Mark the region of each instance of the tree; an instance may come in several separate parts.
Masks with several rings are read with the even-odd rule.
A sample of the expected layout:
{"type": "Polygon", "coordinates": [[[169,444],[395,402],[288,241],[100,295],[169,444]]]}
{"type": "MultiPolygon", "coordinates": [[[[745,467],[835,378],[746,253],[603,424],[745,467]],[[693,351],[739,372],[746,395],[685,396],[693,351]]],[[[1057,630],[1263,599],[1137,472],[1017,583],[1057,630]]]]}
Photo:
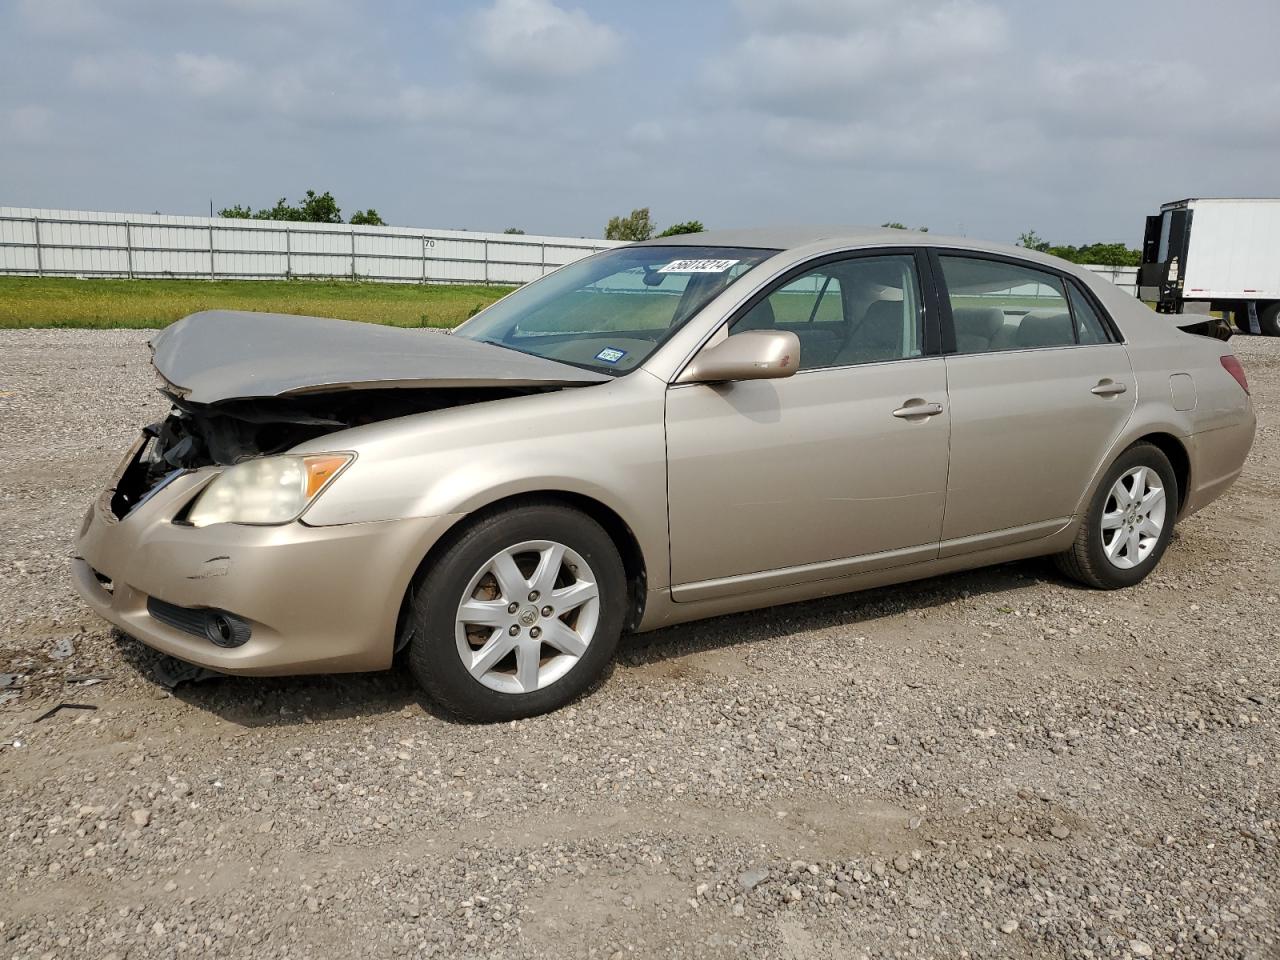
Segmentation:
{"type": "Polygon", "coordinates": [[[702,222],[697,220],[690,220],[684,222],[673,224],[657,235],[660,237],[665,237],[706,232],[706,228],[702,222]]]}
{"type": "MultiPolygon", "coordinates": [[[[253,213],[248,206],[237,205],[219,210],[219,216],[230,218],[296,222],[342,223],[341,211],[335,199],[329,191],[319,194],[309,188],[305,193],[301,203],[295,206],[282,197],[270,208],[262,208],[253,213]]],[[[350,221],[355,224],[376,225],[386,225],[377,211],[370,208],[363,211],[357,210],[350,221]]]]}
{"type": "Polygon", "coordinates": [[[510,235],[523,235],[526,233],[523,229],[515,227],[509,227],[504,229],[503,233],[510,235]]]}
{"type": "Polygon", "coordinates": [[[1079,264],[1085,264],[1115,266],[1138,266],[1141,262],[1141,251],[1127,247],[1123,242],[1093,243],[1080,246],[1066,245],[1054,245],[1045,240],[1034,231],[1028,231],[1019,236],[1018,245],[1023,247],[1052,255],[1079,264]]]}
{"type": "Polygon", "coordinates": [[[1027,230],[1018,237],[1017,245],[1032,250],[1040,252],[1048,252],[1050,244],[1036,233],[1034,230],[1027,230]]]}
{"type": "Polygon", "coordinates": [[[272,208],[260,210],[254,214],[254,219],[280,221],[304,221],[300,208],[289,204],[285,198],[281,197],[272,208]]]}
{"type": "Polygon", "coordinates": [[[301,220],[308,222],[323,223],[342,223],[340,208],[329,191],[317,196],[314,190],[307,190],[300,207],[301,220]]]}
{"type": "Polygon", "coordinates": [[[634,209],[628,217],[616,216],[610,218],[605,231],[605,238],[611,240],[634,241],[642,241],[650,239],[654,232],[654,227],[650,219],[650,211],[648,207],[634,209]]]}
{"type": "Polygon", "coordinates": [[[1056,252],[1060,248],[1051,248],[1050,252],[1078,263],[1117,266],[1138,266],[1141,262],[1141,251],[1128,247],[1121,242],[1087,244],[1077,248],[1065,248],[1071,255],[1056,252]]]}
{"type": "MultiPolygon", "coordinates": [[[[881,228],[903,230],[907,230],[911,229],[901,222],[894,221],[881,224],[881,228]]],[[[922,226],[915,228],[917,232],[928,232],[929,228],[926,226],[922,226]]]]}

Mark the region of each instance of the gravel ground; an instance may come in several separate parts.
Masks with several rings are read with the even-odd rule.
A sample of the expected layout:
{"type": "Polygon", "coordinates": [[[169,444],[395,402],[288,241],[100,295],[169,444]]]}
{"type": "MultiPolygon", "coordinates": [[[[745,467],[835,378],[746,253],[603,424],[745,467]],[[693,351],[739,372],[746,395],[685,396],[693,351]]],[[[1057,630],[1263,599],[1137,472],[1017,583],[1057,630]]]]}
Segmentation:
{"type": "Polygon", "coordinates": [[[23,674],[21,691],[0,709],[0,882],[0,957],[324,956],[735,957],[1280,957],[1280,775],[1278,759],[1280,539],[1280,340],[1237,338],[1262,422],[1246,475],[1225,498],[1181,526],[1157,573],[1136,589],[1103,594],[1069,585],[1040,560],[672,629],[632,641],[604,686],[569,710],[504,726],[464,725],[431,711],[404,673],[288,680],[224,679],[166,691],[154,681],[155,657],[95,619],[77,600],[66,576],[69,541],[85,507],[140,424],[160,414],[141,331],[3,331],[0,342],[0,670],[23,674]],[[98,707],[36,718],[63,699],[98,707]],[[69,680],[89,673],[110,678],[88,687],[69,680]]]}

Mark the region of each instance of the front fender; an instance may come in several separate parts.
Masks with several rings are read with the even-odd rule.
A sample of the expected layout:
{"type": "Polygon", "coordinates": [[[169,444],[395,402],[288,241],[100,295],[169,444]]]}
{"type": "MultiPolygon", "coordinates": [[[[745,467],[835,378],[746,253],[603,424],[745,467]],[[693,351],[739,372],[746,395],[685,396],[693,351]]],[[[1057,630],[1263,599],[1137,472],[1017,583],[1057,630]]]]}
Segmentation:
{"type": "Polygon", "coordinates": [[[331,434],[303,445],[297,453],[323,449],[354,449],[358,457],[304,515],[305,523],[318,526],[406,518],[469,514],[496,501],[523,494],[562,492],[594,499],[621,517],[636,535],[654,586],[665,584],[668,567],[665,443],[663,416],[664,385],[641,372],[608,385],[506,399],[386,421],[331,434]]]}

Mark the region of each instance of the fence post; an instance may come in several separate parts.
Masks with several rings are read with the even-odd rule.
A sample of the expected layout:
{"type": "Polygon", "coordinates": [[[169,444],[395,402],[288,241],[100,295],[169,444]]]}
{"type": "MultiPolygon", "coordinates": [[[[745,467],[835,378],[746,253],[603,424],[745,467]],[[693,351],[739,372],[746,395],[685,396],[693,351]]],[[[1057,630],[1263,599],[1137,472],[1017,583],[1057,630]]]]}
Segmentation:
{"type": "Polygon", "coordinates": [[[356,255],[355,232],[353,228],[350,232],[351,252],[351,278],[354,282],[356,278],[356,255]]]}
{"type": "Polygon", "coordinates": [[[35,236],[35,244],[37,264],[37,272],[39,276],[44,276],[44,270],[41,243],[40,222],[38,217],[33,217],[32,220],[34,226],[35,236]]]}
{"type": "Polygon", "coordinates": [[[425,284],[427,281],[427,251],[428,247],[427,242],[427,238],[423,236],[421,245],[422,257],[422,265],[421,282],[425,284]]]}
{"type": "Polygon", "coordinates": [[[489,240],[486,238],[483,242],[483,281],[486,286],[489,285],[490,280],[489,261],[489,240]]]}
{"type": "Polygon", "coordinates": [[[215,279],[214,235],[214,228],[212,222],[209,225],[209,276],[211,280],[215,279]]]}
{"type": "Polygon", "coordinates": [[[543,241],[540,245],[540,277],[546,276],[546,245],[543,241]]]}
{"type": "Polygon", "coordinates": [[[291,238],[292,230],[286,225],[284,229],[286,240],[286,268],[285,275],[286,279],[292,279],[291,254],[291,238]]]}
{"type": "Polygon", "coordinates": [[[125,225],[126,229],[126,244],[127,266],[128,279],[134,279],[133,262],[133,254],[131,234],[131,223],[126,221],[125,225]]]}

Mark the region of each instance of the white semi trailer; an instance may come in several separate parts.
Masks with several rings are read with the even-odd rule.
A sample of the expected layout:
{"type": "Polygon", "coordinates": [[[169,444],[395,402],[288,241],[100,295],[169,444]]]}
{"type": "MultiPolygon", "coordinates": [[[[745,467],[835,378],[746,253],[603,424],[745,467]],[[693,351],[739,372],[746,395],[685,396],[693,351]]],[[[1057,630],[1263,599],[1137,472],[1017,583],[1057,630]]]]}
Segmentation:
{"type": "Polygon", "coordinates": [[[1216,310],[1233,319],[1239,330],[1280,336],[1280,198],[1266,199],[1187,199],[1164,204],[1159,214],[1147,218],[1142,260],[1138,280],[1141,299],[1156,301],[1159,312],[1204,314],[1216,310]]]}

